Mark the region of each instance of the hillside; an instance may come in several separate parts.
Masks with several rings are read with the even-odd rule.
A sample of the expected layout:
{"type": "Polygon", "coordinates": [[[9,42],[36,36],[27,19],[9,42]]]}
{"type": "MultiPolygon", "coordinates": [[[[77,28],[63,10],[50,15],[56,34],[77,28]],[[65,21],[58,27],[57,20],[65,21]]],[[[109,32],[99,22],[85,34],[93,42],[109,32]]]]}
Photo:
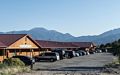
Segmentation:
{"type": "MultiPolygon", "coordinates": [[[[102,44],[103,42],[103,44],[115,41],[116,40],[120,39],[120,28],[108,31],[103,33],[99,35],[91,36],[85,36],[75,37],[68,33],[64,34],[56,31],[54,30],[48,30],[44,28],[33,28],[33,29],[26,31],[27,30],[19,31],[15,31],[5,32],[8,34],[27,34],[31,35],[34,39],[42,40],[46,40],[61,41],[74,41],[79,42],[77,41],[82,42],[84,41],[85,43],[85,41],[88,42],[92,41],[93,42],[97,44],[102,44]]],[[[0,34],[6,34],[4,32],[0,32],[0,34]]]]}

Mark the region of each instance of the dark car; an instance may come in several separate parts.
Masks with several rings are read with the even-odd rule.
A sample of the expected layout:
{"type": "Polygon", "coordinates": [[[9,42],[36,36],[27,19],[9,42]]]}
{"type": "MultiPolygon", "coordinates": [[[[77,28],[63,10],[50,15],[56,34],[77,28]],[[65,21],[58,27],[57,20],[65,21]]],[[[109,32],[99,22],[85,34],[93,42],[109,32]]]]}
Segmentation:
{"type": "Polygon", "coordinates": [[[65,55],[65,51],[61,49],[56,49],[51,52],[56,52],[60,55],[60,59],[63,59],[65,55]]]}
{"type": "Polygon", "coordinates": [[[14,56],[11,58],[19,58],[22,62],[23,60],[23,63],[27,66],[28,66],[35,63],[35,62],[34,58],[33,58],[26,56],[14,56]]]}
{"type": "Polygon", "coordinates": [[[96,53],[102,53],[102,50],[100,49],[96,49],[96,53]]]}
{"type": "Polygon", "coordinates": [[[83,56],[86,55],[86,52],[82,50],[78,50],[77,52],[81,55],[79,56],[83,56]]]}
{"type": "Polygon", "coordinates": [[[109,51],[106,49],[101,49],[103,53],[104,52],[107,53],[109,51]]]}
{"type": "Polygon", "coordinates": [[[77,52],[81,53],[83,55],[81,56],[87,55],[91,54],[90,53],[84,50],[78,50],[77,52]]]}
{"type": "Polygon", "coordinates": [[[95,51],[90,50],[89,53],[91,54],[95,54],[95,51]]]}
{"type": "Polygon", "coordinates": [[[66,50],[68,51],[65,51],[65,57],[68,58],[73,58],[75,56],[75,52],[70,50],[66,50]]]}
{"type": "Polygon", "coordinates": [[[38,62],[41,61],[49,61],[53,62],[61,59],[60,58],[60,57],[58,53],[54,52],[44,52],[46,53],[42,53],[41,55],[33,57],[36,59],[34,60],[38,62]]]}

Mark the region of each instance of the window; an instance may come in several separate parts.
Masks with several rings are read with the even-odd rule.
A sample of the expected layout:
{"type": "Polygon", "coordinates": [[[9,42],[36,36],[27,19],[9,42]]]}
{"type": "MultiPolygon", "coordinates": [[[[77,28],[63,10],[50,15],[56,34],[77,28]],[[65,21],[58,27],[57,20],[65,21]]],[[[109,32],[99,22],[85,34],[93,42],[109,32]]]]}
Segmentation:
{"type": "Polygon", "coordinates": [[[3,56],[4,54],[4,50],[0,50],[0,56],[3,56]]]}

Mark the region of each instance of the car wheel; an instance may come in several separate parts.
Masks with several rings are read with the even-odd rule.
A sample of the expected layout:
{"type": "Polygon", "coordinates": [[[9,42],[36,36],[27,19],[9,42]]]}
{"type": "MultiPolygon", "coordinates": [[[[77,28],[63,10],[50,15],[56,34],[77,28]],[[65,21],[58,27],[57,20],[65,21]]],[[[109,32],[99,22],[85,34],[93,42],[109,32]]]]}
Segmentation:
{"type": "Polygon", "coordinates": [[[55,59],[50,59],[51,62],[55,61],[53,60],[55,59]]]}

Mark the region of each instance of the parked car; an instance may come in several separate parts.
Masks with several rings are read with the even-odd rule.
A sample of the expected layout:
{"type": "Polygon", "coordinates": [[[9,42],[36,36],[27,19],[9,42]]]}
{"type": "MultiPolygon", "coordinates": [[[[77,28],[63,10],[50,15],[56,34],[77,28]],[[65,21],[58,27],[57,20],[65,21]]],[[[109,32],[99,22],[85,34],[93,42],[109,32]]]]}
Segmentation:
{"type": "Polygon", "coordinates": [[[77,52],[75,52],[75,56],[78,57],[81,55],[77,52]]]}
{"type": "Polygon", "coordinates": [[[86,55],[90,55],[91,54],[87,51],[86,50],[86,55]]]}
{"type": "Polygon", "coordinates": [[[83,53],[81,52],[79,52],[79,56],[83,56],[83,53]]]}
{"type": "Polygon", "coordinates": [[[77,57],[82,56],[77,50],[73,50],[75,51],[75,56],[77,57]]]}
{"type": "Polygon", "coordinates": [[[46,52],[44,53],[40,54],[42,55],[36,56],[34,57],[36,61],[49,61],[53,62],[61,59],[60,58],[60,57],[58,53],[54,52],[46,52]]]}
{"type": "Polygon", "coordinates": [[[85,55],[84,52],[80,51],[75,51],[80,54],[78,55],[81,56],[85,55]]]}
{"type": "Polygon", "coordinates": [[[96,53],[102,53],[102,50],[98,49],[97,48],[96,53]]]}
{"type": "Polygon", "coordinates": [[[66,50],[65,53],[65,57],[68,58],[72,58],[76,55],[74,54],[75,52],[70,50],[66,50]]]}
{"type": "Polygon", "coordinates": [[[95,51],[90,50],[89,53],[91,54],[95,54],[95,51]]]}
{"type": "Polygon", "coordinates": [[[76,54],[75,51],[73,51],[73,55],[75,58],[76,54]]]}
{"type": "Polygon", "coordinates": [[[101,49],[103,53],[104,52],[107,53],[109,51],[106,49],[101,49]]]}
{"type": "Polygon", "coordinates": [[[14,56],[11,58],[18,58],[22,61],[23,61],[24,64],[28,66],[35,63],[35,59],[27,56],[14,56]]]}
{"type": "Polygon", "coordinates": [[[51,52],[57,52],[59,55],[61,60],[62,59],[63,59],[65,55],[65,51],[61,49],[56,49],[51,52]]]}
{"type": "Polygon", "coordinates": [[[81,50],[80,50],[76,51],[78,52],[80,56],[83,56],[87,54],[83,51],[81,50]]]}

